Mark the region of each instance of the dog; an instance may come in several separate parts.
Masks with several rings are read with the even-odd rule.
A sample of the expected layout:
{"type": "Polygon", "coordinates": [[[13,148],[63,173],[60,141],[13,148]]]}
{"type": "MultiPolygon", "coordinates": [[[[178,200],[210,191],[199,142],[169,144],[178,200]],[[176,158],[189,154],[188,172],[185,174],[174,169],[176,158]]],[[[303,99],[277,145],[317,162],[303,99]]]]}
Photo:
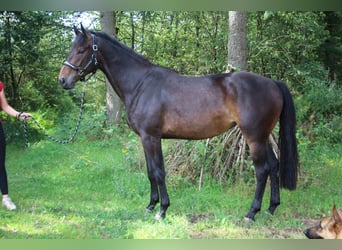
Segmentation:
{"type": "Polygon", "coordinates": [[[306,236],[307,238],[312,239],[342,239],[342,210],[336,209],[336,207],[334,204],[332,211],[332,215],[329,217],[325,217],[321,220],[319,224],[314,226],[307,229],[303,232],[306,236]]]}

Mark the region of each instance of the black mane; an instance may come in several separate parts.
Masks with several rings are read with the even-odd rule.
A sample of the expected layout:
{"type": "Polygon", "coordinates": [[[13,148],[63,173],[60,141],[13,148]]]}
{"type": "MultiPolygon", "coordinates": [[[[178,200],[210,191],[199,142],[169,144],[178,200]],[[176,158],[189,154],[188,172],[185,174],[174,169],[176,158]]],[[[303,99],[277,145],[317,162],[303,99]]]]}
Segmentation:
{"type": "Polygon", "coordinates": [[[147,59],[143,56],[121,42],[114,37],[107,34],[103,32],[90,32],[93,34],[103,39],[104,39],[110,43],[114,46],[118,47],[139,61],[146,64],[152,65],[152,63],[147,59]]]}

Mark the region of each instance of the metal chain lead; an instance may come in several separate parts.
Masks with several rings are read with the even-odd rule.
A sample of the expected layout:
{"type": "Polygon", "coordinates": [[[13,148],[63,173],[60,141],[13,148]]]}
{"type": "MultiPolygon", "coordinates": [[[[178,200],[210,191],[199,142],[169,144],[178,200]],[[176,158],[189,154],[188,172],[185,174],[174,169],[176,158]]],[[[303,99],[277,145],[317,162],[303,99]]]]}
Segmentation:
{"type": "MultiPolygon", "coordinates": [[[[72,142],[76,136],[79,130],[82,117],[84,109],[85,97],[85,88],[86,86],[84,85],[81,98],[81,102],[79,114],[76,126],[73,133],[70,137],[69,139],[62,140],[54,137],[48,134],[35,118],[31,116],[30,119],[32,119],[37,126],[44,135],[52,141],[61,144],[68,144],[72,142]]],[[[28,122],[27,124],[27,119],[25,116],[24,122],[23,129],[24,127],[25,147],[27,148],[29,144],[28,139],[28,132],[27,128],[28,122]]]]}

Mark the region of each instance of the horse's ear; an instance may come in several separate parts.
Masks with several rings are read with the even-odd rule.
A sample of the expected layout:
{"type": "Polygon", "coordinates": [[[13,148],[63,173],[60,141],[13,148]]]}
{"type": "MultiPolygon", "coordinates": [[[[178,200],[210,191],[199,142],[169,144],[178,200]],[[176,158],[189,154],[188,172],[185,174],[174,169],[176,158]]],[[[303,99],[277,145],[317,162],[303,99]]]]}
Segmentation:
{"type": "Polygon", "coordinates": [[[84,28],[82,22],[81,24],[81,29],[83,34],[86,35],[87,33],[86,29],[84,28]]]}
{"type": "Polygon", "coordinates": [[[87,37],[90,37],[90,35],[88,31],[83,27],[82,22],[81,25],[81,30],[83,34],[87,37]]]}
{"type": "Polygon", "coordinates": [[[73,28],[76,35],[78,35],[80,32],[74,24],[73,28]]]}

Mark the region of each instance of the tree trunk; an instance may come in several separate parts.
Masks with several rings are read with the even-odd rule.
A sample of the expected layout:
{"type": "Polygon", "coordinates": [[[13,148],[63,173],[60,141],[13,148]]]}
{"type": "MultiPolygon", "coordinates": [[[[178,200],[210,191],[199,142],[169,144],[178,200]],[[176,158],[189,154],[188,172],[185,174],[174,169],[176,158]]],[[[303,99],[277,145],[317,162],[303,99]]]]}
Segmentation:
{"type": "Polygon", "coordinates": [[[247,34],[247,12],[241,11],[229,11],[229,18],[228,23],[229,27],[228,46],[228,68],[231,67],[236,68],[241,71],[247,71],[247,44],[246,40],[247,34]]]}
{"type": "MultiPolygon", "coordinates": [[[[122,110],[123,108],[122,103],[120,99],[117,94],[116,94],[107,78],[106,81],[106,103],[107,121],[107,125],[120,123],[122,119],[122,110]]],[[[113,11],[101,11],[100,14],[100,20],[102,31],[110,35],[116,36],[116,29],[115,25],[116,19],[115,12],[113,11]]]]}

